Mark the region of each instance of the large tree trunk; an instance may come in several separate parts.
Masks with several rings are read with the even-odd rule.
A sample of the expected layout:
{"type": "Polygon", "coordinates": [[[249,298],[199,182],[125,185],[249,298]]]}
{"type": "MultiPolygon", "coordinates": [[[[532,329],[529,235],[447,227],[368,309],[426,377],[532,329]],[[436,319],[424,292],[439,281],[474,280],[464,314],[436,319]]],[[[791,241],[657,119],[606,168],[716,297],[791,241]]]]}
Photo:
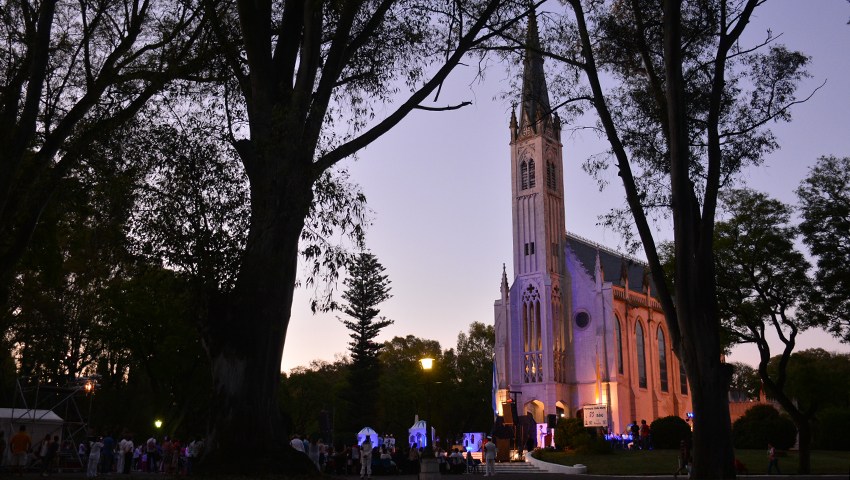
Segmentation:
{"type": "Polygon", "coordinates": [[[715,274],[713,252],[713,222],[700,217],[699,205],[690,176],[690,148],[688,107],[683,70],[684,57],[682,49],[681,0],[664,0],[664,50],[670,161],[671,195],[674,224],[676,270],[675,275],[676,309],[680,338],[674,338],[674,346],[685,367],[691,385],[694,410],[694,478],[701,479],[736,478],[730,416],[728,406],[728,394],[733,367],[722,363],[719,336],[720,323],[717,315],[715,274]]]}
{"type": "MultiPolygon", "coordinates": [[[[283,158],[283,149],[268,148],[265,155],[242,154],[251,182],[252,204],[251,225],[237,283],[233,292],[211,300],[202,333],[211,364],[213,383],[213,402],[205,457],[201,463],[203,468],[220,473],[277,472],[291,474],[315,472],[315,468],[306,456],[290,448],[279,405],[280,365],[295,287],[299,239],[312,199],[312,180],[307,167],[293,172],[291,159],[283,158]]],[[[252,152],[262,152],[261,148],[251,148],[252,152]]]]}

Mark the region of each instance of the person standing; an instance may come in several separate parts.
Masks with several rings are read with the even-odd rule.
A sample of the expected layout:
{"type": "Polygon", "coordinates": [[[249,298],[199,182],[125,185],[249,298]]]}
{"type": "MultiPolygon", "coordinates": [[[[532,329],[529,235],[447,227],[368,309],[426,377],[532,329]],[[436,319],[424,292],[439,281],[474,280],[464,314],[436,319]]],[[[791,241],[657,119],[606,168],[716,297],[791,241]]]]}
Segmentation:
{"type": "Polygon", "coordinates": [[[498,451],[495,443],[492,438],[492,437],[487,436],[488,442],[484,446],[485,472],[484,476],[495,476],[495,463],[497,451],[498,451]]]}
{"type": "Polygon", "coordinates": [[[368,475],[369,480],[371,480],[371,473],[372,471],[371,466],[372,454],[373,446],[370,438],[367,434],[366,438],[360,447],[361,449],[361,465],[360,476],[361,480],[364,478],[364,474],[368,475]]]}
{"type": "Polygon", "coordinates": [[[131,470],[131,466],[133,461],[134,455],[134,447],[133,438],[131,435],[127,435],[124,440],[125,443],[123,451],[124,460],[124,464],[122,472],[124,474],[129,474],[131,470]]]}
{"type": "Polygon", "coordinates": [[[153,436],[147,440],[146,445],[146,464],[148,473],[156,471],[156,438],[157,437],[153,436]]]}
{"type": "Polygon", "coordinates": [[[630,431],[632,438],[632,449],[640,449],[640,428],[638,425],[636,419],[631,423],[630,431]]]}
{"type": "Polygon", "coordinates": [[[41,476],[46,477],[51,472],[53,465],[55,459],[60,447],[59,440],[59,436],[54,436],[52,442],[48,444],[47,449],[45,453],[42,458],[43,465],[42,467],[41,476]]]}
{"type": "Polygon", "coordinates": [[[110,473],[112,468],[113,458],[114,460],[113,451],[114,453],[115,442],[113,438],[112,438],[108,433],[102,442],[103,444],[101,456],[102,458],[103,467],[102,471],[105,473],[110,473]]]}
{"type": "Polygon", "coordinates": [[[778,465],[778,457],[776,454],[775,448],[770,444],[768,444],[768,450],[767,455],[769,460],[768,471],[768,475],[770,475],[773,467],[776,467],[777,473],[782,475],[781,471],[778,465]]]}
{"type": "Polygon", "coordinates": [[[21,477],[23,474],[23,470],[27,464],[27,456],[29,451],[32,446],[32,438],[27,434],[25,425],[21,425],[18,433],[11,438],[9,443],[9,447],[12,454],[10,474],[13,474],[16,466],[21,477]]]}
{"type": "Polygon", "coordinates": [[[100,442],[101,438],[96,438],[94,442],[91,444],[88,458],[87,473],[87,477],[92,478],[96,477],[98,472],[98,464],[100,463],[101,453],[104,444],[100,442]]]}
{"type": "Polygon", "coordinates": [[[645,420],[641,420],[640,434],[641,440],[641,449],[649,449],[650,447],[649,441],[650,429],[645,420]]]}

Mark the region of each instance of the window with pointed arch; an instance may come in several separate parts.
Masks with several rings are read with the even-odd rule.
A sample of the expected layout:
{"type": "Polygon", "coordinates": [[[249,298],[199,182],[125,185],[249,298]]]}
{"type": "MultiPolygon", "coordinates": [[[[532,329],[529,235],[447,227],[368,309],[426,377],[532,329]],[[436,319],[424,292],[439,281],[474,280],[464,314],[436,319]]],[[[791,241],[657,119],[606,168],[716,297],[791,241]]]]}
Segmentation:
{"type": "Polygon", "coordinates": [[[680,378],[680,387],[681,395],[688,395],[688,381],[687,376],[685,370],[681,361],[679,362],[680,378]]]}
{"type": "Polygon", "coordinates": [[[533,159],[528,161],[528,184],[529,188],[534,188],[535,186],[535,164],[533,159]]]}
{"type": "Polygon", "coordinates": [[[645,355],[645,341],[644,332],[640,321],[637,321],[635,327],[637,358],[639,388],[647,389],[647,379],[645,355]]]}
{"type": "Polygon", "coordinates": [[[660,325],[657,331],[657,337],[659,360],[660,388],[662,392],[669,392],[668,381],[665,335],[660,325]]]}
{"type": "Polygon", "coordinates": [[[528,166],[527,164],[524,160],[521,164],[521,189],[524,190],[528,188],[528,166]]]}
{"type": "Polygon", "coordinates": [[[616,340],[617,362],[617,366],[619,374],[624,374],[622,334],[620,321],[619,316],[615,315],[615,336],[616,340]]]}
{"type": "Polygon", "coordinates": [[[552,190],[557,190],[557,184],[556,169],[555,165],[551,162],[547,162],[546,168],[547,176],[547,187],[552,190]]]}

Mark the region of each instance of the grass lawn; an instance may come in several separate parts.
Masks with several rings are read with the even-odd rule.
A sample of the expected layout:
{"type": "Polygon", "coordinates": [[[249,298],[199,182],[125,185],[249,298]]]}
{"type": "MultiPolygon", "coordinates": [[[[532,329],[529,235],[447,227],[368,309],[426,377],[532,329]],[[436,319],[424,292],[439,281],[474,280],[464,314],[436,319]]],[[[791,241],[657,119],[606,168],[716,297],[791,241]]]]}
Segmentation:
{"type": "MultiPolygon", "coordinates": [[[[588,467],[587,474],[606,475],[671,475],[678,466],[678,450],[657,450],[639,451],[616,451],[610,455],[576,454],[569,452],[536,452],[534,457],[547,462],[566,465],[584,464],[588,467]]],[[[847,474],[850,467],[850,451],[813,451],[811,455],[812,474],[847,474]]],[[[737,450],[736,458],[747,466],[750,474],[767,474],[767,465],[766,450],[737,450]]],[[[788,456],[779,458],[779,466],[784,474],[796,474],[798,466],[798,451],[788,451],[788,456]]]]}

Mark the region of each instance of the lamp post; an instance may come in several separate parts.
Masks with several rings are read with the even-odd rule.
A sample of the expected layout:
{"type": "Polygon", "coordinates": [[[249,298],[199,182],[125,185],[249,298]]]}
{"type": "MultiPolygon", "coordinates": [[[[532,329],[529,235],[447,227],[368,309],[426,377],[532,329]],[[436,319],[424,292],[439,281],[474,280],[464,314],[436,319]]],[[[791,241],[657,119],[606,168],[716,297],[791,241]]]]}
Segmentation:
{"type": "Polygon", "coordinates": [[[427,401],[425,433],[426,439],[425,455],[433,456],[433,448],[430,429],[431,428],[430,405],[430,382],[431,384],[430,374],[433,364],[433,358],[421,358],[420,362],[425,373],[426,381],[426,389],[427,401]]]}

